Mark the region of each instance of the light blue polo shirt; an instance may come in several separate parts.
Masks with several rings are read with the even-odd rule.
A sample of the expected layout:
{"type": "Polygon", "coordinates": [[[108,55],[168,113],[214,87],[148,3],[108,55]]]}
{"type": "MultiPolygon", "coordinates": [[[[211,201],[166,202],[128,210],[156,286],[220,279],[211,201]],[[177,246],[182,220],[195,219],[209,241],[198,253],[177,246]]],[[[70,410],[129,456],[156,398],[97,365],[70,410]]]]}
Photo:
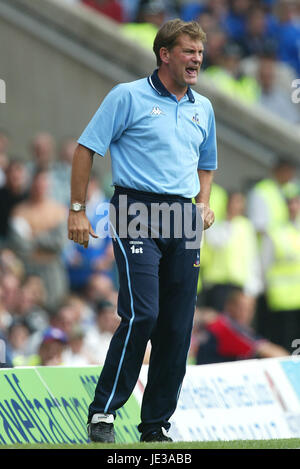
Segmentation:
{"type": "Polygon", "coordinates": [[[217,150],[214,112],[209,100],[189,88],[186,94],[180,101],[163,86],[156,70],[150,77],[131,82],[117,85],[109,92],[77,142],[102,156],[110,149],[113,185],[144,191],[165,194],[174,194],[189,198],[196,196],[200,189],[197,169],[212,170],[217,169],[217,150]]]}

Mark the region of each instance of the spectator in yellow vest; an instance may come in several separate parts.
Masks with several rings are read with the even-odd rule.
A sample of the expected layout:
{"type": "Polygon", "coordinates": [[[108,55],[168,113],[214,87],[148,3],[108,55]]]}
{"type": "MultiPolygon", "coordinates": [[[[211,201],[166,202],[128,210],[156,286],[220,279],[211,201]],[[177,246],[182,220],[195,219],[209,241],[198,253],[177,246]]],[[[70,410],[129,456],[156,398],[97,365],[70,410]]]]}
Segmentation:
{"type": "MultiPolygon", "coordinates": [[[[226,215],[227,206],[228,200],[228,195],[226,190],[220,185],[214,182],[213,182],[211,187],[210,202],[210,206],[213,211],[215,215],[215,222],[221,221],[225,219],[226,215]]],[[[197,292],[200,296],[199,302],[201,300],[201,295],[200,293],[203,287],[202,282],[201,275],[199,275],[198,280],[198,285],[197,292]]],[[[193,200],[194,204],[196,202],[193,200]]]]}
{"type": "Polygon", "coordinates": [[[233,287],[240,287],[246,292],[255,297],[262,291],[262,281],[259,258],[259,253],[255,231],[251,222],[244,216],[245,204],[245,196],[239,192],[235,192],[229,195],[227,207],[226,218],[214,224],[205,234],[201,255],[201,276],[202,276],[204,300],[207,305],[219,311],[223,310],[226,297],[233,287]]]}
{"type": "Polygon", "coordinates": [[[210,205],[215,215],[215,221],[220,221],[225,219],[227,207],[228,199],[227,191],[221,186],[213,181],[211,189],[210,205]]]}
{"type": "Polygon", "coordinates": [[[156,0],[149,2],[141,2],[137,16],[137,22],[127,23],[121,26],[121,32],[129,38],[146,48],[152,50],[154,39],[160,26],[163,24],[166,19],[166,9],[163,0],[156,0]]]}
{"type": "Polygon", "coordinates": [[[227,43],[224,47],[218,63],[210,66],[202,73],[210,78],[217,87],[233,98],[241,101],[247,104],[252,104],[257,102],[259,94],[259,87],[255,78],[243,74],[241,70],[241,60],[242,56],[240,47],[234,43],[227,43]]]}
{"type": "Polygon", "coordinates": [[[266,336],[271,340],[276,343],[283,346],[291,352],[293,351],[293,341],[300,338],[300,192],[288,199],[287,203],[289,216],[289,220],[276,228],[269,231],[263,239],[262,246],[262,256],[264,269],[266,290],[266,301],[268,309],[265,319],[264,327],[266,336]]]}
{"type": "Polygon", "coordinates": [[[293,161],[285,157],[280,157],[274,166],[270,176],[258,182],[250,191],[248,197],[248,215],[254,226],[258,234],[262,234],[278,225],[288,221],[288,209],[286,201],[286,196],[292,191],[296,190],[299,183],[295,182],[296,172],[296,166],[293,161]]]}

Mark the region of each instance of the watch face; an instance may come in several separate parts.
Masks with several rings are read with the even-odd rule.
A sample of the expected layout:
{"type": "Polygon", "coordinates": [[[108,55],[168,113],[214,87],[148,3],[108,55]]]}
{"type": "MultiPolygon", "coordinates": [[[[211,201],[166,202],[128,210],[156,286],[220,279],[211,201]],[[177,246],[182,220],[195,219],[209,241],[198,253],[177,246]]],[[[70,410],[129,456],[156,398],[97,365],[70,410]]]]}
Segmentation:
{"type": "Polygon", "coordinates": [[[81,204],[79,203],[73,203],[72,206],[72,210],[77,212],[81,210],[81,204]]]}

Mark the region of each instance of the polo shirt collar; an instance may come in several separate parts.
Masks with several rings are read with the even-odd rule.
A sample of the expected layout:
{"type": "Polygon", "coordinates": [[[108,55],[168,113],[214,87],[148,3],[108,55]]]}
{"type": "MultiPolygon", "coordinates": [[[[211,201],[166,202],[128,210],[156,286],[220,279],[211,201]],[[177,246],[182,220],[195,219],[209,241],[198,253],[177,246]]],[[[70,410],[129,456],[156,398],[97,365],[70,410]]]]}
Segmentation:
{"type": "MultiPolygon", "coordinates": [[[[173,96],[172,95],[166,88],[161,81],[158,75],[158,69],[156,69],[151,76],[148,77],[148,81],[150,85],[156,92],[162,96],[169,97],[173,96]]],[[[190,87],[189,85],[186,93],[190,102],[194,103],[195,99],[192,91],[190,87]]]]}

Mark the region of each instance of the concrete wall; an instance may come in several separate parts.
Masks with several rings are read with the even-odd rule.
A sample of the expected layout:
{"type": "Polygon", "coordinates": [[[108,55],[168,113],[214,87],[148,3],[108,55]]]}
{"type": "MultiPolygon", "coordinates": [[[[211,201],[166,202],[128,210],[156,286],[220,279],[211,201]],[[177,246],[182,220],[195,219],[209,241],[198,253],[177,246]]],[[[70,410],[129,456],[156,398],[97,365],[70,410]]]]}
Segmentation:
{"type": "MultiPolygon", "coordinates": [[[[4,21],[0,18],[0,41],[1,77],[6,83],[6,104],[0,104],[0,127],[8,130],[12,138],[12,154],[26,159],[30,157],[29,149],[30,139],[39,131],[46,131],[51,133],[58,141],[65,136],[79,136],[86,124],[98,107],[102,99],[116,82],[94,71],[43,41],[39,41],[32,35],[4,21]]],[[[105,167],[109,168],[109,161],[107,157],[105,167]]]]}

